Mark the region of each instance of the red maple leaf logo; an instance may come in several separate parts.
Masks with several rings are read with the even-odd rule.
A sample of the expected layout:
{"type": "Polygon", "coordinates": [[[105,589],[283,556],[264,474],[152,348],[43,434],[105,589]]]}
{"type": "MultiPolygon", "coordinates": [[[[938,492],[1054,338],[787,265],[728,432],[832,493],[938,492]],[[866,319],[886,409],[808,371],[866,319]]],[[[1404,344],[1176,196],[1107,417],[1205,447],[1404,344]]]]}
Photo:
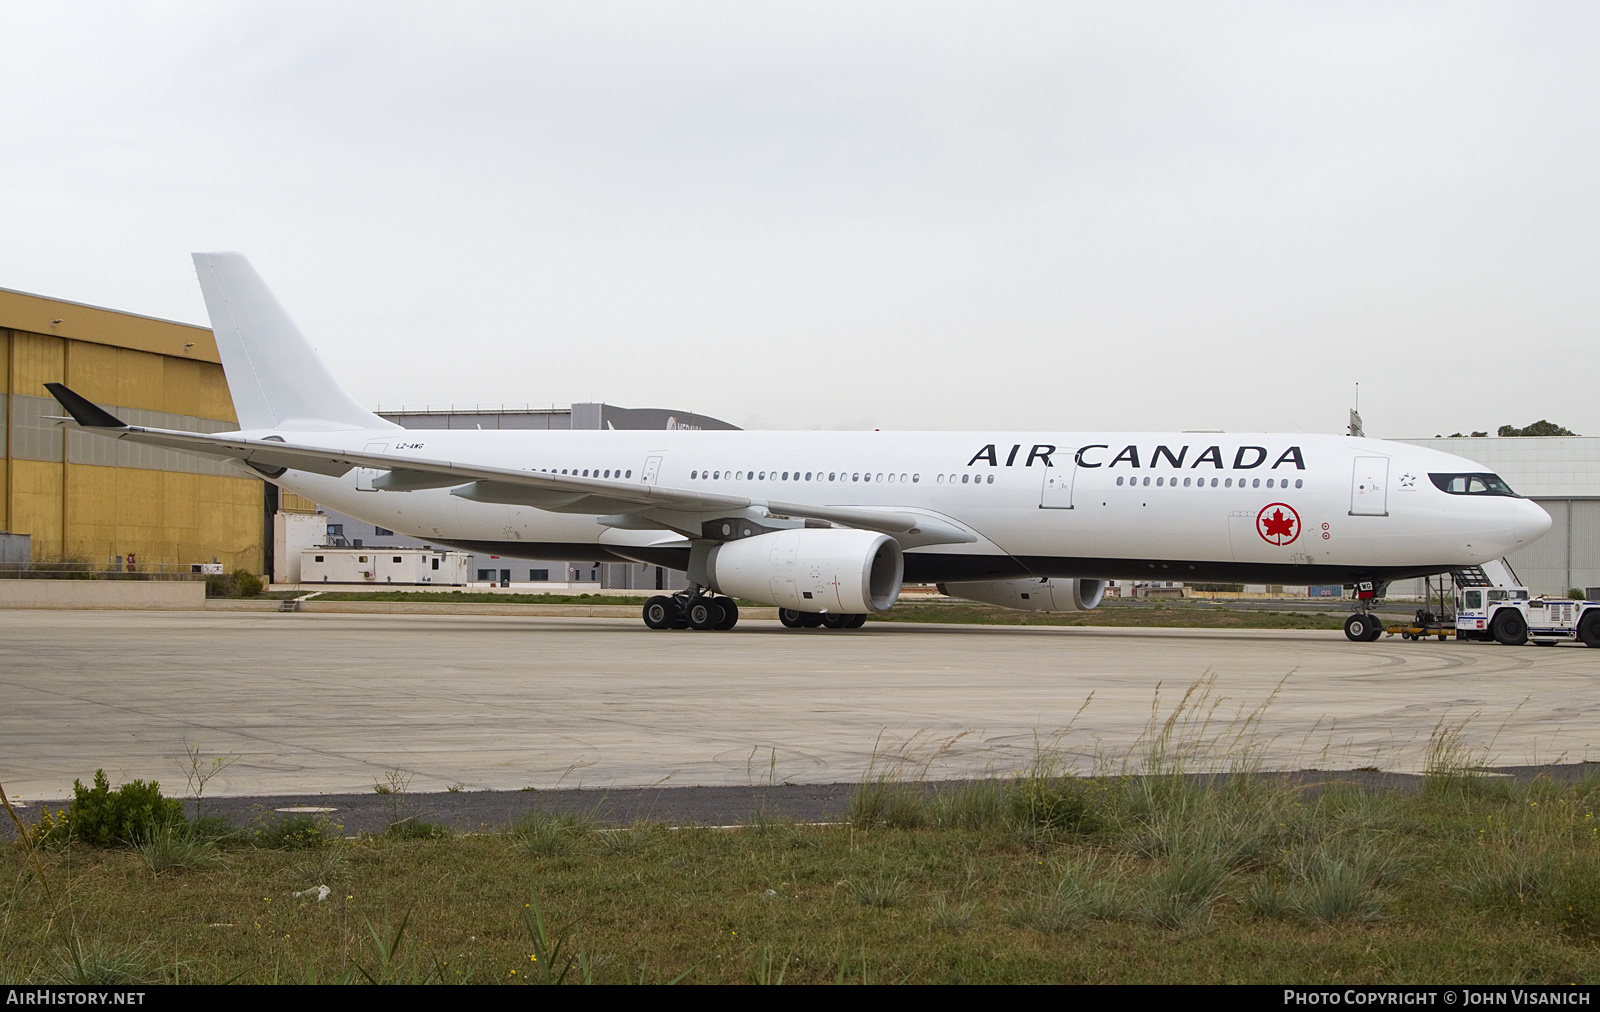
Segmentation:
{"type": "Polygon", "coordinates": [[[1282,509],[1275,509],[1272,516],[1262,518],[1261,523],[1264,535],[1271,537],[1288,537],[1292,535],[1295,522],[1293,518],[1284,516],[1282,509]]]}

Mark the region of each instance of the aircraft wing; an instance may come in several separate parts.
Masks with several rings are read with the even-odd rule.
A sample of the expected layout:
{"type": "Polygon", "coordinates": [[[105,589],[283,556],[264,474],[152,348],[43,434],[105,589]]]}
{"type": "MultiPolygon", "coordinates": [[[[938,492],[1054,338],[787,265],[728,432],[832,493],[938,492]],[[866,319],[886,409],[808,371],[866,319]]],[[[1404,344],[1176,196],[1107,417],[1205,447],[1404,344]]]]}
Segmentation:
{"type": "Polygon", "coordinates": [[[819,520],[888,534],[902,541],[903,546],[976,542],[979,536],[940,516],[918,512],[756,500],[746,497],[647,484],[516,469],[289,442],[276,437],[256,438],[168,430],[129,425],[60,383],[45,385],[78,426],[104,436],[180,450],[205,457],[244,464],[269,477],[287,468],[338,477],[357,467],[387,472],[373,478],[373,488],[390,492],[451,487],[453,494],[473,501],[528,506],[554,512],[600,515],[603,525],[630,528],[657,526],[699,536],[699,515],[736,514],[753,508],[769,516],[819,520]]]}

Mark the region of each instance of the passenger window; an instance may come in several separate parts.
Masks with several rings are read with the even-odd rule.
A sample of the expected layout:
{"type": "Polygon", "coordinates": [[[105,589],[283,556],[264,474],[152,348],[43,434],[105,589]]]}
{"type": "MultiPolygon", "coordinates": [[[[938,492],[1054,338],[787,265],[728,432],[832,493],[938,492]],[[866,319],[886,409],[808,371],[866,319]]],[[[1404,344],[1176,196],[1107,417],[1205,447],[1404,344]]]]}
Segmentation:
{"type": "Polygon", "coordinates": [[[1252,480],[1252,487],[1259,488],[1261,483],[1259,478],[1252,480]]]}
{"type": "Polygon", "coordinates": [[[697,471],[691,471],[691,481],[697,478],[697,471]]]}
{"type": "Polygon", "coordinates": [[[1189,477],[1185,477],[1184,482],[1184,487],[1189,487],[1191,483],[1191,479],[1189,477]]]}
{"type": "Polygon", "coordinates": [[[835,473],[831,471],[828,475],[828,481],[835,481],[835,473]]]}
{"type": "Polygon", "coordinates": [[[1158,476],[1156,479],[1156,483],[1157,487],[1162,487],[1164,480],[1164,478],[1158,476]]]}
{"type": "Polygon", "coordinates": [[[813,474],[811,472],[806,472],[803,480],[810,481],[813,474]]]}
{"type": "Polygon", "coordinates": [[[964,474],[962,476],[962,483],[964,484],[969,483],[970,475],[964,474]]]}
{"type": "Polygon", "coordinates": [[[789,477],[789,472],[783,471],[781,476],[781,480],[787,481],[789,477]]]}
{"type": "Polygon", "coordinates": [[[1121,475],[1116,480],[1116,485],[1121,487],[1124,483],[1124,479],[1121,475]]]}
{"type": "Polygon", "coordinates": [[[861,477],[859,473],[854,473],[852,477],[852,481],[859,482],[861,477]]]}
{"type": "Polygon", "coordinates": [[[1218,479],[1213,477],[1210,481],[1210,487],[1218,487],[1218,479]]]}
{"type": "Polygon", "coordinates": [[[1232,487],[1233,483],[1233,479],[1231,477],[1226,479],[1224,483],[1224,487],[1232,487]]]}
{"type": "Polygon", "coordinates": [[[912,483],[918,483],[921,477],[917,474],[912,474],[912,483]]]}
{"type": "Polygon", "coordinates": [[[993,484],[995,479],[993,474],[990,474],[987,478],[987,484],[993,484]]]}
{"type": "Polygon", "coordinates": [[[1150,479],[1148,476],[1143,478],[1142,484],[1145,486],[1150,486],[1150,479]]]}
{"type": "Polygon", "coordinates": [[[1274,487],[1274,479],[1270,478],[1266,482],[1266,487],[1270,488],[1274,487]]]}
{"type": "Polygon", "coordinates": [[[884,475],[880,473],[877,476],[877,480],[881,483],[884,479],[884,475]]]}
{"type": "Polygon", "coordinates": [[[1303,479],[1296,479],[1295,484],[1295,489],[1300,489],[1303,485],[1303,479]]]}

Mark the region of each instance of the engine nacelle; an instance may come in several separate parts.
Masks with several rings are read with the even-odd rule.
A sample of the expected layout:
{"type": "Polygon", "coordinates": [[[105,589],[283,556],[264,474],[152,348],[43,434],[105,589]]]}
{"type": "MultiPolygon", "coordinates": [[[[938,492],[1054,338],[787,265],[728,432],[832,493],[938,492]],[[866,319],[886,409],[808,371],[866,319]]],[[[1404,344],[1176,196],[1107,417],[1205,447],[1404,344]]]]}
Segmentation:
{"type": "Polygon", "coordinates": [[[1046,578],[972,582],[942,583],[938,585],[940,592],[948,596],[1020,610],[1043,612],[1071,612],[1092,610],[1102,601],[1107,581],[1075,578],[1066,579],[1046,578]]]}
{"type": "Polygon", "coordinates": [[[815,613],[872,614],[886,612],[897,600],[903,580],[903,557],[898,543],[879,533],[850,529],[801,529],[764,534],[718,545],[707,555],[706,577],[714,591],[777,607],[815,613]]]}

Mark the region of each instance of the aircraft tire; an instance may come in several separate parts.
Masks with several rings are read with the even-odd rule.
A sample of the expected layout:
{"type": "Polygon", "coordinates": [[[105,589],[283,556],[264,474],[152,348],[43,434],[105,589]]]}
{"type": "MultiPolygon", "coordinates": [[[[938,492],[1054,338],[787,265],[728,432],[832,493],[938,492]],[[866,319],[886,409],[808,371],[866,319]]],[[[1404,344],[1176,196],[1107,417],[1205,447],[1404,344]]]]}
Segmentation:
{"type": "Polygon", "coordinates": [[[718,598],[702,597],[692,602],[684,611],[690,627],[697,630],[705,631],[719,628],[724,616],[724,611],[718,598]]]}
{"type": "Polygon", "coordinates": [[[827,629],[834,630],[848,628],[848,623],[851,617],[849,614],[835,613],[829,613],[822,616],[822,626],[827,629]]]}
{"type": "Polygon", "coordinates": [[[1509,609],[1503,609],[1496,614],[1492,624],[1492,632],[1496,641],[1502,645],[1517,646],[1525,644],[1528,640],[1526,623],[1516,611],[1509,609]]]}
{"type": "Polygon", "coordinates": [[[819,613],[802,612],[800,615],[800,626],[803,628],[818,628],[823,626],[824,622],[824,616],[819,613]]]}
{"type": "Polygon", "coordinates": [[[665,596],[654,596],[647,601],[643,609],[643,619],[648,628],[655,630],[671,629],[678,617],[678,609],[672,598],[665,596]]]}
{"type": "Polygon", "coordinates": [[[735,602],[730,598],[723,597],[718,599],[717,603],[721,606],[723,614],[722,621],[715,627],[720,631],[731,630],[737,624],[739,617],[739,609],[735,602]]]}
{"type": "Polygon", "coordinates": [[[1590,647],[1600,648],[1600,610],[1591,610],[1585,614],[1578,627],[1578,636],[1584,644],[1590,647]]]}
{"type": "Polygon", "coordinates": [[[804,624],[802,618],[805,613],[792,609],[780,608],[778,614],[780,622],[785,627],[794,629],[803,628],[804,624]]]}
{"type": "Polygon", "coordinates": [[[856,614],[851,616],[850,621],[842,628],[853,629],[861,628],[867,620],[867,614],[856,614]]]}
{"type": "Polygon", "coordinates": [[[1369,642],[1375,639],[1377,634],[1381,634],[1382,627],[1372,615],[1357,613],[1348,617],[1344,624],[1344,631],[1348,639],[1354,642],[1369,642]]]}

